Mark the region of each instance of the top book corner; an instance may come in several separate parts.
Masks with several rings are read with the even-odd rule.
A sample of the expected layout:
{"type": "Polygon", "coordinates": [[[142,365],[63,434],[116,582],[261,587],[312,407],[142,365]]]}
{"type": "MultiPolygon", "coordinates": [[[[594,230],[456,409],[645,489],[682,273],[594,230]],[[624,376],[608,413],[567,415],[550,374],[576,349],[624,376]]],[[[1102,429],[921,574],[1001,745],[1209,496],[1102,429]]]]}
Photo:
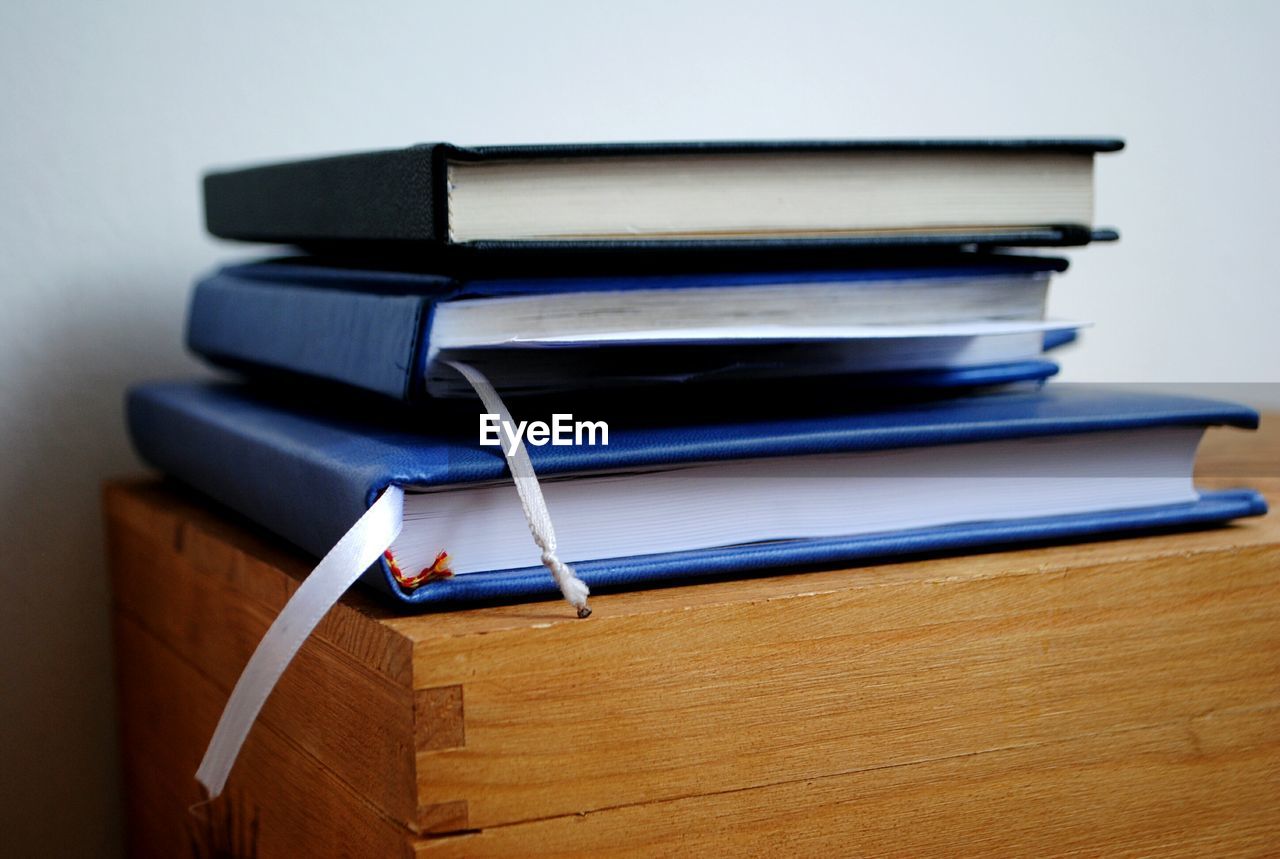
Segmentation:
{"type": "Polygon", "coordinates": [[[1072,246],[1115,236],[1093,225],[1095,154],[1122,149],[1122,141],[1112,138],[711,142],[504,146],[464,148],[442,143],[213,172],[204,181],[206,219],[211,234],[234,240],[293,244],[332,253],[363,247],[437,251],[445,249],[541,253],[563,251],[762,251],[874,249],[926,246],[1072,246]]]}

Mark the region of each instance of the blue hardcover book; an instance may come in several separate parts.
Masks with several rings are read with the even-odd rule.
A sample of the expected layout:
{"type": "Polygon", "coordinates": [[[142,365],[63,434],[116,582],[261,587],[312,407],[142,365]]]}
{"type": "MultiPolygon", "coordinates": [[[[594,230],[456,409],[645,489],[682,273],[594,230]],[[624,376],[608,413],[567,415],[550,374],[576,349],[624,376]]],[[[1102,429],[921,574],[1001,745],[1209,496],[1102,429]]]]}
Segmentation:
{"type": "MultiPolygon", "coordinates": [[[[1255,428],[1257,413],[1231,403],[1064,384],[1040,390],[899,403],[868,410],[834,397],[820,410],[775,408],[728,417],[714,404],[679,412],[672,421],[645,410],[607,415],[517,414],[548,425],[524,438],[559,536],[559,554],[593,589],[773,569],[856,563],[865,559],[1216,523],[1266,512],[1262,496],[1247,489],[1198,493],[1191,479],[1196,444],[1208,424],[1255,428]]],[[[390,486],[404,489],[403,528],[364,580],[405,604],[542,596],[557,588],[542,568],[501,448],[480,445],[480,407],[469,402],[420,411],[372,403],[362,416],[352,404],[324,407],[226,383],[172,383],[138,386],[128,397],[128,420],[136,447],[147,461],[317,556],[324,555],[390,486]]]]}
{"type": "Polygon", "coordinates": [[[609,389],[666,382],[689,383],[838,377],[847,386],[944,388],[1045,379],[1057,370],[1043,350],[1072,336],[1075,325],[1043,318],[1050,275],[1067,267],[1062,259],[962,254],[907,266],[662,274],[500,277],[466,280],[435,274],[364,269],[291,260],[225,267],[199,283],[193,296],[186,333],[190,348],[215,363],[256,374],[288,373],[342,384],[411,402],[433,397],[470,396],[470,390],[445,362],[459,359],[482,370],[504,394],[530,394],[586,387],[609,389]]]}

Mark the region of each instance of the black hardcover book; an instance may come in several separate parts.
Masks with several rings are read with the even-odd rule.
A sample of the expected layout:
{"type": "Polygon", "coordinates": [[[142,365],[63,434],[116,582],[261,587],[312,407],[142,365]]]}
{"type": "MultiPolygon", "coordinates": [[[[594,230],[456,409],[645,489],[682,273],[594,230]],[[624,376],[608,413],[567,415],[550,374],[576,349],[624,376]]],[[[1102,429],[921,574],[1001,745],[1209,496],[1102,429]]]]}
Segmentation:
{"type": "Polygon", "coordinates": [[[503,146],[464,148],[442,143],[214,172],[203,180],[209,232],[227,239],[292,244],[320,251],[422,254],[426,252],[557,255],[564,252],[651,255],[658,252],[743,251],[750,254],[839,253],[850,250],[964,246],[1069,245],[1116,237],[1113,231],[1093,227],[1093,156],[1123,148],[1120,139],[1065,139],[713,142],[503,146]]]}

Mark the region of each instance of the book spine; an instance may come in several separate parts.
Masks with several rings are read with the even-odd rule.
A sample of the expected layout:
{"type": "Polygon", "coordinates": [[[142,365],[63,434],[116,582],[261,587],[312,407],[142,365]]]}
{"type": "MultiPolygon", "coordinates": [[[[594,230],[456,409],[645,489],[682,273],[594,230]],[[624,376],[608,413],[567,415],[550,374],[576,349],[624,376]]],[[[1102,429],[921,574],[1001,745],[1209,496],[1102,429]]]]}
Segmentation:
{"type": "Polygon", "coordinates": [[[288,425],[261,420],[261,414],[231,398],[219,397],[213,388],[204,398],[180,397],[180,386],[152,385],[130,390],[125,401],[130,438],[139,454],[148,463],[318,557],[324,554],[366,510],[374,493],[384,487],[369,470],[316,453],[313,448],[298,444],[288,425]]]}
{"type": "Polygon", "coordinates": [[[207,229],[215,236],[236,240],[307,245],[340,242],[391,242],[444,245],[448,226],[437,216],[445,211],[437,202],[447,194],[437,144],[409,148],[316,159],[206,174],[203,185],[207,229]]]}
{"type": "Polygon", "coordinates": [[[413,400],[421,385],[419,351],[425,348],[427,310],[434,299],[421,295],[390,295],[278,283],[264,284],[221,271],[196,285],[187,322],[187,347],[213,363],[234,368],[251,375],[289,373],[351,386],[400,400],[413,400]]]}

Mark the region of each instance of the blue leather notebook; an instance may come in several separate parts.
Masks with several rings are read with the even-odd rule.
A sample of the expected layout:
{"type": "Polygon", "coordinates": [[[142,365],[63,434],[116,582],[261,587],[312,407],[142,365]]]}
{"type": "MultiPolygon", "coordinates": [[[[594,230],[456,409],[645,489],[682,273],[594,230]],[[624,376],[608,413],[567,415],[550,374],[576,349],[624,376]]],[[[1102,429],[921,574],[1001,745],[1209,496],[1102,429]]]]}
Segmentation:
{"type": "MultiPolygon", "coordinates": [[[[673,422],[652,412],[610,415],[606,445],[594,436],[571,446],[528,446],[560,538],[560,554],[592,588],[630,586],[666,580],[845,564],[878,558],[1209,524],[1266,512],[1264,499],[1249,489],[1197,493],[1190,480],[1195,448],[1205,425],[1257,426],[1257,414],[1245,407],[1216,401],[1128,392],[1109,387],[1062,385],[1034,391],[893,404],[867,410],[830,396],[823,412],[796,410],[794,418],[749,414],[722,418],[710,404],[673,422]]],[[[325,554],[388,486],[404,488],[404,528],[381,563],[365,572],[364,581],[408,605],[541,596],[557,589],[540,565],[501,450],[478,444],[479,404],[436,411],[288,402],[280,392],[216,383],[169,383],[138,386],[127,396],[132,440],[145,460],[315,555],[325,554]]]]}
{"type": "Polygon", "coordinates": [[[1071,324],[1043,320],[1049,276],[1066,268],[1062,259],[966,254],[906,266],[736,272],[710,271],[665,274],[492,277],[466,280],[430,273],[361,269],[288,260],[225,267],[199,282],[193,295],[186,332],[190,348],[215,363],[253,374],[287,373],[333,382],[412,402],[431,396],[470,396],[470,391],[442,361],[451,356],[480,367],[507,396],[577,388],[615,389],[629,385],[839,377],[846,386],[947,388],[1044,379],[1058,370],[1042,353],[1073,335],[1071,324]]]}
{"type": "Polygon", "coordinates": [[[572,254],[659,254],[670,258],[710,253],[805,255],[833,250],[877,250],[903,246],[1014,245],[1071,245],[1114,236],[1092,228],[1093,163],[1095,154],[1120,150],[1124,142],[1113,138],[709,141],[463,147],[440,143],[212,172],[203,180],[208,231],[220,237],[346,252],[362,247],[457,259],[516,254],[527,260],[572,254]]]}

